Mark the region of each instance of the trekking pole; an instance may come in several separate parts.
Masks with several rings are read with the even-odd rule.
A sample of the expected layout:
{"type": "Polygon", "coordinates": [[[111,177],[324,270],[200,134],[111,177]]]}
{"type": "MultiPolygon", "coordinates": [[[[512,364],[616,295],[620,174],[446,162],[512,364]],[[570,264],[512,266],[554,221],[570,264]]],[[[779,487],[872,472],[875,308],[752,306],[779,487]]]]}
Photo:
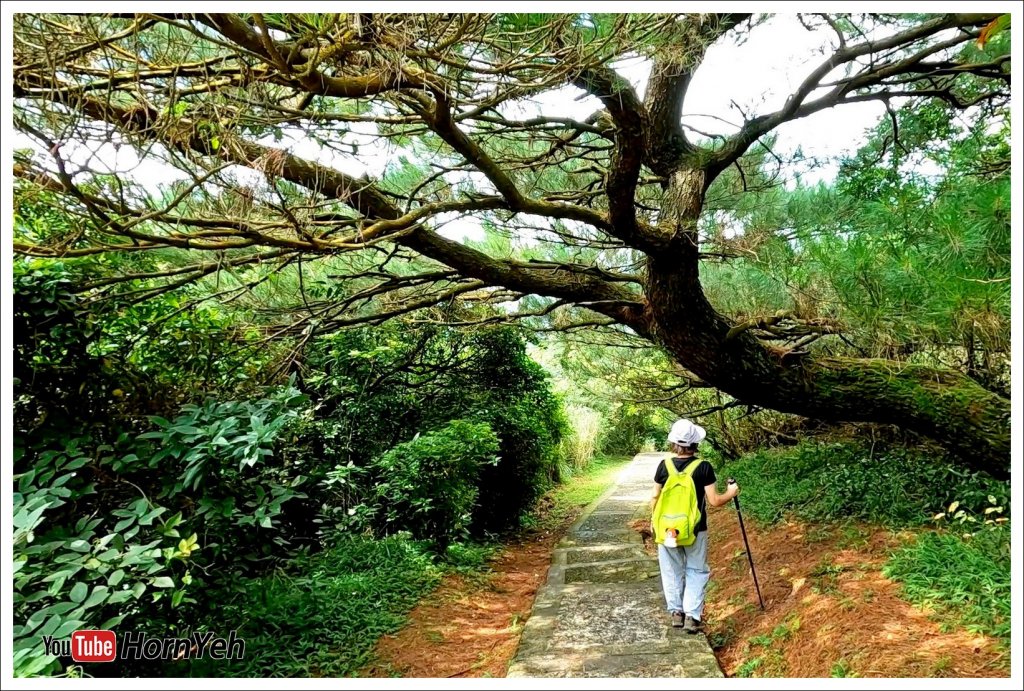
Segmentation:
{"type": "MultiPolygon", "coordinates": [[[[754,582],[755,588],[758,598],[761,610],[765,609],[762,597],[760,591],[757,577],[747,536],[746,534],[739,503],[738,495],[733,497],[735,504],[740,526],[754,582]]],[[[733,485],[736,483],[735,479],[730,477],[727,481],[728,485],[733,485]]]]}

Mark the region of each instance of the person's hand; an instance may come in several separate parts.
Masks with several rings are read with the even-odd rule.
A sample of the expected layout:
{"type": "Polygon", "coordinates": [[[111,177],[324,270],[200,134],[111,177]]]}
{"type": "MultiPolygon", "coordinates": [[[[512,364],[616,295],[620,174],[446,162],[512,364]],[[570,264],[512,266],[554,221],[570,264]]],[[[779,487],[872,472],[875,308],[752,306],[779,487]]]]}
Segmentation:
{"type": "Polygon", "coordinates": [[[740,490],[739,486],[735,479],[729,477],[727,483],[728,487],[726,496],[729,500],[739,495],[740,490]]]}

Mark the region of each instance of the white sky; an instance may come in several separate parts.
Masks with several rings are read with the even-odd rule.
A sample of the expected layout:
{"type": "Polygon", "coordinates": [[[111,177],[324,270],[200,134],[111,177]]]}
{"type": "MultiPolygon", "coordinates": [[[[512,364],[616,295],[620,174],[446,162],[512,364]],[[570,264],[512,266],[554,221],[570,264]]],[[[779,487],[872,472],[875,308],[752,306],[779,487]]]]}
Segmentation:
{"type": "MultiPolygon", "coordinates": [[[[809,72],[829,54],[834,37],[830,30],[807,31],[792,14],[779,14],[749,32],[747,39],[740,47],[725,39],[710,48],[692,82],[684,105],[683,122],[706,132],[728,134],[735,131],[744,118],[736,105],[750,116],[777,110],[809,72]]],[[[801,171],[804,182],[833,179],[838,169],[835,159],[855,151],[884,112],[880,103],[863,103],[829,109],[779,127],[776,151],[785,159],[801,148],[804,155],[833,161],[814,171],[801,171]]],[[[322,148],[311,139],[288,137],[281,143],[268,136],[263,143],[286,147],[293,153],[354,174],[379,177],[389,163],[404,152],[393,148],[387,141],[355,133],[373,134],[373,125],[355,123],[345,141],[360,140],[358,159],[322,148]]],[[[181,172],[161,161],[159,155],[140,158],[128,147],[115,148],[108,144],[70,156],[76,164],[90,156],[93,169],[115,170],[130,176],[154,192],[170,183],[185,178],[181,172]]],[[[599,108],[598,100],[573,87],[566,87],[524,102],[502,106],[508,116],[528,117],[539,112],[583,119],[599,108]]],[[[439,218],[443,235],[480,239],[484,233],[475,218],[439,218]]],[[[650,63],[634,58],[615,66],[643,95],[650,63]]],[[[236,166],[231,171],[248,184],[259,185],[263,178],[259,173],[236,166]]],[[[473,180],[487,190],[491,185],[478,173],[473,180]]],[[[28,141],[19,134],[18,146],[25,146],[28,141]]],[[[795,169],[786,172],[791,185],[795,169]]]]}

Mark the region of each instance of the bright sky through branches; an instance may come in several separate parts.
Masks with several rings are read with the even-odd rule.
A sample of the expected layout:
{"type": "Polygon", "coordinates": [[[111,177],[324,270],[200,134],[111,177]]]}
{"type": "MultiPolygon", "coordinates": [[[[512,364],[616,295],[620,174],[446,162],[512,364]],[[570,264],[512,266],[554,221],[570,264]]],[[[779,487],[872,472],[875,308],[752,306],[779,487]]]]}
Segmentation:
{"type": "MultiPolygon", "coordinates": [[[[811,31],[803,26],[795,14],[777,14],[747,33],[741,46],[726,38],[710,48],[691,85],[684,106],[683,124],[705,133],[731,134],[738,130],[745,113],[748,117],[778,109],[810,71],[835,49],[835,37],[827,27],[811,31]]],[[[795,185],[798,175],[806,184],[834,178],[840,156],[854,152],[885,111],[878,101],[835,107],[778,127],[775,152],[788,162],[801,152],[805,162],[792,165],[785,175],[787,186],[795,185]],[[813,166],[809,161],[818,161],[823,165],[813,166]]],[[[401,150],[385,139],[374,137],[374,125],[352,122],[345,140],[359,142],[358,157],[323,148],[296,128],[279,141],[268,136],[260,143],[288,148],[292,153],[348,172],[378,178],[403,154],[414,159],[413,153],[401,150]]],[[[75,164],[86,164],[97,172],[117,171],[133,179],[157,197],[168,184],[185,177],[181,171],[163,161],[158,148],[140,159],[130,147],[117,147],[98,141],[94,147],[84,147],[70,156],[75,164]]],[[[580,98],[584,92],[574,87],[564,87],[528,101],[502,105],[507,117],[529,117],[544,113],[583,119],[600,108],[596,97],[580,98]]],[[[449,237],[483,238],[483,232],[476,218],[441,217],[439,230],[449,237]]],[[[636,58],[621,61],[616,67],[642,95],[651,66],[647,60],[636,58]]],[[[229,170],[241,183],[258,188],[267,184],[257,171],[232,165],[229,170]]],[[[490,189],[485,177],[478,173],[472,177],[474,184],[490,189]]],[[[17,146],[39,147],[19,134],[17,146]]],[[[40,150],[40,163],[49,168],[52,160],[40,150]]],[[[703,138],[691,131],[691,137],[703,138]]]]}

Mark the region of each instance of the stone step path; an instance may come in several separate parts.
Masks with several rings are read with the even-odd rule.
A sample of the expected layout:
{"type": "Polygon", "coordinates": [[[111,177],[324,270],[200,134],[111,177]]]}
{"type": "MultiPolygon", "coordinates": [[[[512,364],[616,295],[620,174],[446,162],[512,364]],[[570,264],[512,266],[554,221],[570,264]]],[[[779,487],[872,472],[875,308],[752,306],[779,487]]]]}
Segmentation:
{"type": "Polygon", "coordinates": [[[517,653],[506,676],[512,677],[723,677],[722,673],[704,634],[692,635],[671,627],[666,616],[657,560],[644,553],[642,539],[628,524],[636,518],[647,518],[653,476],[662,454],[638,454],[619,476],[616,485],[588,508],[555,548],[547,582],[538,592],[531,615],[524,627],[517,653]]]}

